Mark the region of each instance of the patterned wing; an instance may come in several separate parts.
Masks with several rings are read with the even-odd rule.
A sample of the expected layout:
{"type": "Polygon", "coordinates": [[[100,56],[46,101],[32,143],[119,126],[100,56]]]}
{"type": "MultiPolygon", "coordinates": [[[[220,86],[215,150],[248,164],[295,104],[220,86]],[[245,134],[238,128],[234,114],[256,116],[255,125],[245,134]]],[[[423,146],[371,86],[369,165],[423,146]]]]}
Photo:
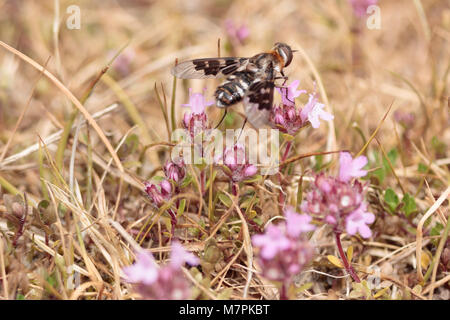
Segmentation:
{"type": "Polygon", "coordinates": [[[182,62],[175,66],[171,71],[172,75],[182,79],[198,79],[215,78],[232,74],[237,71],[241,71],[245,69],[248,62],[248,58],[240,58],[228,57],[226,58],[208,58],[196,59],[182,62]]]}
{"type": "Polygon", "coordinates": [[[248,121],[255,127],[259,128],[267,124],[269,120],[270,113],[272,109],[274,90],[275,85],[273,80],[261,80],[253,83],[249,88],[244,98],[244,106],[248,121]]]}

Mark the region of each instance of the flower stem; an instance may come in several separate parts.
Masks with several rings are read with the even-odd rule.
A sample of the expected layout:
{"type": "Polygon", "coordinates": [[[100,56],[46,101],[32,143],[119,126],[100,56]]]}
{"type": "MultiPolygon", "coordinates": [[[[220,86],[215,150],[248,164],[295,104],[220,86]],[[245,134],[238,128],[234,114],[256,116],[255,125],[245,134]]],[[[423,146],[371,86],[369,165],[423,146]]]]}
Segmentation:
{"type": "MultiPolygon", "coordinates": [[[[282,164],[286,159],[292,146],[292,141],[288,141],[286,144],[286,148],[282,157],[281,162],[282,164]]],[[[282,210],[284,206],[285,201],[285,197],[282,191],[280,190],[279,196],[278,198],[279,206],[280,210],[282,210]]],[[[278,172],[280,187],[282,183],[282,176],[280,171],[279,174],[278,172]]]]}
{"type": "Polygon", "coordinates": [[[336,231],[334,231],[335,235],[336,243],[339,253],[340,256],[344,264],[344,266],[346,270],[351,276],[355,282],[359,283],[361,282],[355,271],[351,265],[348,261],[346,256],[343,250],[340,238],[341,233],[336,231]]]}
{"type": "Polygon", "coordinates": [[[285,283],[283,283],[280,290],[280,300],[289,300],[288,296],[287,295],[287,287],[285,283]]]}
{"type": "Polygon", "coordinates": [[[292,141],[290,141],[286,143],[286,148],[284,154],[283,154],[281,162],[284,162],[286,159],[289,153],[292,146],[292,141]]]}
{"type": "Polygon", "coordinates": [[[172,226],[171,231],[171,235],[173,238],[174,234],[174,231],[177,224],[177,219],[176,215],[172,209],[168,209],[168,212],[171,218],[171,226],[172,226]]]}
{"type": "Polygon", "coordinates": [[[232,194],[233,196],[237,196],[238,194],[238,187],[236,183],[235,182],[231,182],[232,194]]]}

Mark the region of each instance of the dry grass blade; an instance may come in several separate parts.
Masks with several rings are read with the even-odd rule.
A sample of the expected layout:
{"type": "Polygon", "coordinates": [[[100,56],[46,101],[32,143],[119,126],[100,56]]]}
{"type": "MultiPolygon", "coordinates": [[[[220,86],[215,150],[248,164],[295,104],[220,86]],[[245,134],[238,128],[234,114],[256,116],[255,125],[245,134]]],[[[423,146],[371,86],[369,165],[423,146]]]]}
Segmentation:
{"type": "Polygon", "coordinates": [[[95,130],[106,147],[111,154],[119,170],[122,172],[124,171],[123,167],[113,148],[101,129],[93,118],[74,95],[53,75],[33,60],[19,51],[6,44],[2,41],[0,41],[0,45],[23,60],[31,65],[38,70],[44,70],[43,74],[53,82],[59,90],[67,96],[83,115],[89,123],[95,130]]]}
{"type": "Polygon", "coordinates": [[[422,217],[417,226],[417,234],[416,239],[417,243],[416,248],[417,273],[417,276],[420,281],[424,281],[424,277],[422,273],[422,267],[421,263],[422,259],[422,248],[423,230],[423,226],[426,220],[434,213],[435,213],[445,200],[447,200],[450,194],[450,187],[447,188],[422,217]]]}

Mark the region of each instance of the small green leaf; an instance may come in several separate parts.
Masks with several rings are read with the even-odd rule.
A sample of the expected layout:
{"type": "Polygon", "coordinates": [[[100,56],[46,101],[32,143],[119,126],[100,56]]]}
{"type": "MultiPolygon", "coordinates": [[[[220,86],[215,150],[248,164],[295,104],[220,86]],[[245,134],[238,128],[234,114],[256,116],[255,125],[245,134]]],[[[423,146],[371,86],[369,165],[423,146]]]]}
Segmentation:
{"type": "Polygon", "coordinates": [[[227,195],[223,193],[219,193],[218,195],[219,199],[227,208],[231,207],[232,203],[232,201],[227,195]]]}
{"type": "Polygon", "coordinates": [[[419,163],[418,166],[418,172],[426,174],[424,173],[427,173],[428,169],[428,167],[424,164],[423,163],[419,163]]]}
{"type": "Polygon", "coordinates": [[[399,203],[399,199],[395,192],[390,188],[389,188],[385,190],[384,200],[389,208],[391,213],[394,213],[399,203]]]}
{"type": "Polygon", "coordinates": [[[416,211],[417,208],[414,197],[406,193],[403,198],[402,201],[405,205],[404,204],[403,210],[405,213],[406,217],[409,217],[412,213],[416,211]]]}
{"type": "Polygon", "coordinates": [[[177,217],[179,217],[183,215],[185,208],[186,203],[186,199],[181,199],[177,212],[177,217]]]}
{"type": "Polygon", "coordinates": [[[318,155],[314,157],[315,163],[313,170],[316,172],[320,171],[321,167],[322,169],[323,161],[323,155],[318,155]]]}
{"type": "Polygon", "coordinates": [[[396,161],[398,157],[398,150],[395,148],[394,148],[390,150],[387,155],[390,161],[393,166],[394,167],[395,167],[396,161]]]}
{"type": "Polygon", "coordinates": [[[299,293],[305,291],[305,290],[309,290],[313,285],[313,283],[311,282],[307,282],[309,283],[306,283],[300,286],[299,288],[295,288],[295,293],[299,293]]]}
{"type": "MultiPolygon", "coordinates": [[[[434,227],[430,230],[430,236],[438,236],[440,235],[442,230],[444,229],[444,225],[438,222],[437,222],[434,227]]],[[[437,246],[439,241],[439,239],[433,239],[431,240],[434,246],[437,246]]]]}
{"type": "Polygon", "coordinates": [[[285,141],[293,141],[295,137],[286,133],[282,133],[282,136],[285,141]]]}
{"type": "Polygon", "coordinates": [[[193,177],[192,176],[188,174],[185,178],[180,186],[180,188],[185,188],[191,184],[193,180],[193,177]]]}

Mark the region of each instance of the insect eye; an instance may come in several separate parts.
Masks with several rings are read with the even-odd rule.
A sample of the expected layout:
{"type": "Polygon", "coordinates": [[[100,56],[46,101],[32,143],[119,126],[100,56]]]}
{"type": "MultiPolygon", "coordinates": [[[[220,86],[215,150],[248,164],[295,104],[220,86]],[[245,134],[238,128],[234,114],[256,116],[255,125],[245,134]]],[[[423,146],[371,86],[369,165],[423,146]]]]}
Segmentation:
{"type": "Polygon", "coordinates": [[[292,52],[292,51],[289,46],[285,45],[281,47],[280,47],[278,52],[280,54],[284,61],[284,67],[287,67],[291,62],[293,57],[292,52]]]}

